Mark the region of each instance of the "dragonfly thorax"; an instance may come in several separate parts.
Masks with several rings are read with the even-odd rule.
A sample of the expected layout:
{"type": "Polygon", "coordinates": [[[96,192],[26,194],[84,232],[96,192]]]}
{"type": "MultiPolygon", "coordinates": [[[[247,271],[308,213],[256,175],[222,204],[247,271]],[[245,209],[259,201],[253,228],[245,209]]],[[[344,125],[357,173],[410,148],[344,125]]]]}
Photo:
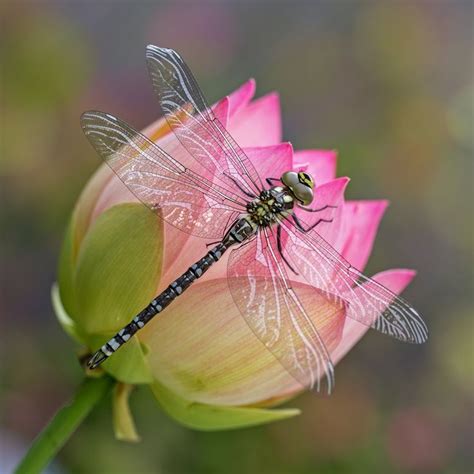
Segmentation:
{"type": "Polygon", "coordinates": [[[278,222],[283,218],[287,216],[294,206],[294,199],[290,191],[287,187],[277,186],[279,187],[274,187],[269,190],[264,190],[260,193],[259,197],[248,203],[247,207],[247,211],[252,222],[260,226],[268,226],[278,222]]]}

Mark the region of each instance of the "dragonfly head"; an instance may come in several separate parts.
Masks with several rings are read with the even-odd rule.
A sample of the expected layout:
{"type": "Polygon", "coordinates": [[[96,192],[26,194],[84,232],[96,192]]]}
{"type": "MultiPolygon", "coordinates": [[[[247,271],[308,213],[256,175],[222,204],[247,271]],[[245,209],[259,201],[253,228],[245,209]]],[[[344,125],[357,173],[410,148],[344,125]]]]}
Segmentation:
{"type": "Polygon", "coordinates": [[[313,200],[313,190],[315,185],[313,179],[311,175],[307,173],[302,171],[298,172],[293,171],[289,171],[284,173],[281,178],[282,183],[286,185],[290,190],[295,198],[304,205],[309,205],[313,200]]]}

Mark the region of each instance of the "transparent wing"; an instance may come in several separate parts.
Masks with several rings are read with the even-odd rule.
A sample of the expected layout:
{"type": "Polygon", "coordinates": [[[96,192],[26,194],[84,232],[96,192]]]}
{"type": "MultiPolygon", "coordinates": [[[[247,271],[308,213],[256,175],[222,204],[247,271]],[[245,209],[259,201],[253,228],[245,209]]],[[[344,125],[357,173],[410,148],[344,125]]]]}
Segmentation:
{"type": "Polygon", "coordinates": [[[285,220],[281,223],[282,229],[282,238],[284,242],[284,254],[293,264],[297,271],[314,287],[325,291],[347,301],[348,305],[346,315],[381,332],[405,342],[416,343],[422,343],[426,341],[428,336],[428,330],[426,325],[414,308],[404,300],[380,284],[366,276],[353,267],[315,231],[304,233],[289,220],[285,220]]]}
{"type": "Polygon", "coordinates": [[[244,195],[258,196],[263,187],[261,180],[256,170],[246,155],[227,131],[208,105],[191,71],[179,54],[170,49],[149,45],[146,54],[148,67],[154,91],[157,96],[168,123],[180,142],[201,165],[215,175],[223,182],[237,186],[244,195]]]}
{"type": "Polygon", "coordinates": [[[293,378],[304,387],[321,390],[322,378],[326,376],[327,390],[330,394],[334,384],[334,370],[326,347],[311,319],[311,314],[317,314],[319,319],[324,315],[329,318],[337,317],[343,314],[345,305],[342,300],[330,302],[323,292],[315,298],[312,290],[312,303],[307,311],[291,285],[277,249],[276,240],[272,229],[265,228],[252,240],[231,252],[228,264],[228,280],[230,291],[236,304],[248,325],[265,346],[274,355],[293,378]]]}
{"type": "Polygon", "coordinates": [[[133,194],[153,211],[157,212],[165,221],[183,231],[204,238],[222,238],[225,227],[229,221],[245,210],[245,203],[236,195],[231,194],[205,178],[188,169],[126,123],[111,115],[102,112],[92,111],[82,115],[81,122],[84,133],[98,153],[133,194]]]}

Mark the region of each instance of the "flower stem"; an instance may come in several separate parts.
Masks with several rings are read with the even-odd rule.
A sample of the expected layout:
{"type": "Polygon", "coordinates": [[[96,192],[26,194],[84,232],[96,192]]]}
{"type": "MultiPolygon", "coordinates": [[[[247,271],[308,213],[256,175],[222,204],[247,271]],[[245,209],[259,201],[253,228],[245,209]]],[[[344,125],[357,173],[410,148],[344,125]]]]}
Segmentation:
{"type": "Polygon", "coordinates": [[[68,404],[62,407],[54,416],[49,423],[37,437],[18,466],[15,471],[16,474],[33,474],[42,472],[43,470],[62,447],[71,435],[94,407],[112,387],[115,380],[108,376],[104,376],[99,378],[86,378],[79,387],[72,401],[68,404]]]}

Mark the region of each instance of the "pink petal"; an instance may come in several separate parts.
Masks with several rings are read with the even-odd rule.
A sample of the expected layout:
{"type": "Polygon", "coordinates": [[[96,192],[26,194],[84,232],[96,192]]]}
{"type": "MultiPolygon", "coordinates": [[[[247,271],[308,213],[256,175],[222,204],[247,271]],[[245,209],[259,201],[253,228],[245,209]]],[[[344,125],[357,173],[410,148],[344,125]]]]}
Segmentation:
{"type": "Polygon", "coordinates": [[[258,173],[264,182],[266,177],[280,178],[283,173],[292,169],[293,153],[293,149],[291,143],[287,142],[276,145],[259,147],[246,147],[244,150],[246,154],[257,170],[258,173]]]}
{"type": "Polygon", "coordinates": [[[213,106],[212,107],[213,112],[216,117],[222,124],[225,128],[227,127],[230,108],[230,101],[228,97],[225,97],[222,99],[213,106]]]}
{"type": "Polygon", "coordinates": [[[306,171],[311,174],[317,186],[318,186],[336,178],[336,172],[337,152],[334,150],[302,150],[294,152],[293,161],[293,166],[295,170],[299,170],[306,171]]]}
{"type": "MultiPolygon", "coordinates": [[[[335,364],[359,341],[369,328],[366,326],[350,318],[346,318],[344,327],[342,340],[334,352],[331,353],[332,361],[335,364]]],[[[401,293],[416,275],[415,271],[407,269],[393,269],[378,273],[372,277],[376,281],[397,294],[401,293]]],[[[379,337],[387,337],[389,336],[382,335],[379,337]]]]}
{"type": "Polygon", "coordinates": [[[273,145],[281,142],[282,133],[281,124],[281,117],[279,97],[277,93],[271,93],[253,102],[233,115],[229,123],[228,128],[229,132],[241,147],[273,145]]]}
{"type": "Polygon", "coordinates": [[[251,78],[236,90],[227,96],[227,98],[229,101],[229,117],[232,118],[235,114],[246,106],[254,96],[256,88],[256,84],[255,79],[251,78]]]}
{"type": "Polygon", "coordinates": [[[336,248],[356,269],[363,270],[370,255],[380,221],[389,202],[385,200],[379,200],[377,201],[349,201],[345,203],[342,214],[342,218],[343,226],[336,244],[336,248]]]}

